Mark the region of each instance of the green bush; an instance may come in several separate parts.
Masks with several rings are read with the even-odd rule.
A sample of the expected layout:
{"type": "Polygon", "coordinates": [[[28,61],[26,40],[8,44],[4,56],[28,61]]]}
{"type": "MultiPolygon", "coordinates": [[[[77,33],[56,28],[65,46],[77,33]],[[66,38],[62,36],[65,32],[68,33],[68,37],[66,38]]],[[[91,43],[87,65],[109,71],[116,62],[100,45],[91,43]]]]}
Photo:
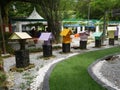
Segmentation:
{"type": "Polygon", "coordinates": [[[6,74],[4,73],[6,72],[0,71],[0,87],[3,83],[4,82],[5,82],[7,78],[6,74]]]}
{"type": "MultiPolygon", "coordinates": [[[[8,43],[9,39],[9,38],[11,35],[11,33],[7,32],[5,32],[4,35],[5,42],[6,48],[7,53],[14,54],[14,50],[12,49],[8,43]]],[[[2,41],[2,35],[0,31],[0,42],[1,40],[0,45],[0,46],[1,51],[3,48],[2,43],[3,39],[2,41]]]]}
{"type": "Polygon", "coordinates": [[[53,49],[56,50],[61,49],[61,46],[54,46],[53,49]]]}
{"type": "MultiPolygon", "coordinates": [[[[6,42],[7,43],[9,39],[9,38],[11,35],[11,33],[7,32],[4,33],[4,38],[6,42]]],[[[0,39],[2,42],[2,35],[0,31],[0,39]]]]}
{"type": "Polygon", "coordinates": [[[5,73],[1,71],[0,72],[0,81],[5,81],[6,79],[7,78],[5,73]]]}
{"type": "Polygon", "coordinates": [[[7,44],[6,47],[6,49],[7,53],[14,54],[14,50],[11,46],[7,44]]]}
{"type": "Polygon", "coordinates": [[[3,71],[3,60],[1,56],[1,49],[0,51],[0,71],[3,71]]]}
{"type": "Polygon", "coordinates": [[[42,50],[42,48],[32,48],[28,50],[30,51],[28,52],[32,53],[41,52],[42,50]]]}

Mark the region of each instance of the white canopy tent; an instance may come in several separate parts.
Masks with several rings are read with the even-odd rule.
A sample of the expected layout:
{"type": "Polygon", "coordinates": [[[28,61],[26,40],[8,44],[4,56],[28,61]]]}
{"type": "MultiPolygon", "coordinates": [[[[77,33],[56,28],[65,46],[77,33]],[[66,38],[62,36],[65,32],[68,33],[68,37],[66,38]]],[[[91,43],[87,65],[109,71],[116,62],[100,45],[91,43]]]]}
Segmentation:
{"type": "Polygon", "coordinates": [[[40,22],[47,24],[43,17],[39,15],[37,11],[36,12],[36,8],[34,8],[34,9],[30,15],[25,19],[19,19],[15,20],[16,22],[17,23],[11,25],[15,27],[13,31],[16,32],[28,31],[32,28],[26,27],[27,24],[39,23],[40,22]]]}

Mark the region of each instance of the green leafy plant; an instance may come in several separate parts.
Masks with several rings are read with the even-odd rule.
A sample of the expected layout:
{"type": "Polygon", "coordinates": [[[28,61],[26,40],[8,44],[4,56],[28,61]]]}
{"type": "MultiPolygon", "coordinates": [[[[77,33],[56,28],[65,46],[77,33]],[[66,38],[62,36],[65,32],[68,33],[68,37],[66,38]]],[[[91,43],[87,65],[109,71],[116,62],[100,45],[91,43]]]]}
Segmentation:
{"type": "Polygon", "coordinates": [[[0,54],[0,71],[3,71],[4,70],[3,65],[3,60],[1,56],[1,52],[0,54]]]}
{"type": "Polygon", "coordinates": [[[25,79],[25,83],[21,83],[22,85],[22,88],[24,88],[23,86],[27,86],[25,88],[30,89],[30,85],[33,81],[33,80],[36,76],[33,75],[32,76],[30,72],[27,72],[23,74],[23,79],[25,79]]]}
{"type": "Polygon", "coordinates": [[[20,89],[23,90],[25,90],[26,86],[24,83],[21,83],[20,85],[20,89]]]}
{"type": "Polygon", "coordinates": [[[10,71],[15,72],[15,71],[20,72],[22,72],[30,69],[35,67],[35,65],[34,64],[30,64],[26,67],[22,68],[18,68],[15,66],[14,65],[11,69],[10,67],[10,71]]]}
{"type": "Polygon", "coordinates": [[[7,78],[6,74],[4,73],[6,72],[0,71],[0,86],[4,85],[3,84],[3,82],[5,82],[7,78]]]}

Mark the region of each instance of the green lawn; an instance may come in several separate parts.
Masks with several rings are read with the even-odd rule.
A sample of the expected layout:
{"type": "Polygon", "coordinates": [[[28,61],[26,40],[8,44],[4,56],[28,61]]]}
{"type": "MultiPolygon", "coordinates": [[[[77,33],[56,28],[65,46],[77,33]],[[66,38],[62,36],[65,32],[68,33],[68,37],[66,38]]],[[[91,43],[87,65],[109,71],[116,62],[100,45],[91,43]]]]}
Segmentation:
{"type": "Polygon", "coordinates": [[[93,80],[89,75],[87,71],[88,66],[94,62],[95,60],[105,56],[106,55],[114,53],[120,52],[120,48],[119,47],[115,47],[113,48],[107,49],[95,51],[93,51],[82,54],[77,55],[67,59],[68,60],[63,61],[56,65],[56,66],[53,70],[51,74],[49,82],[50,82],[50,90],[106,90],[106,89],[102,87],[93,80]]]}

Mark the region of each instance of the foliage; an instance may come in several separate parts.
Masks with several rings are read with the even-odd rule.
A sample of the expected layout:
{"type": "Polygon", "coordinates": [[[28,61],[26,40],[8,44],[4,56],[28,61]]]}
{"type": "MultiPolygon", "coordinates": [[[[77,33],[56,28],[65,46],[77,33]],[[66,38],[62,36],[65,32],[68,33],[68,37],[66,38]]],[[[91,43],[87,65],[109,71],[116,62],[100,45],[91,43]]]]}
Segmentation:
{"type": "Polygon", "coordinates": [[[35,65],[33,64],[29,64],[29,65],[23,68],[18,68],[14,66],[10,69],[10,71],[15,72],[22,72],[30,69],[35,67],[35,65]]]}
{"type": "Polygon", "coordinates": [[[60,42],[60,35],[59,35],[61,28],[61,20],[60,5],[60,0],[54,0],[56,1],[52,0],[43,0],[45,1],[41,0],[38,5],[38,9],[39,7],[41,11],[42,10],[44,18],[47,20],[48,27],[47,31],[50,32],[52,32],[55,38],[56,43],[57,42],[60,42]]]}
{"type": "Polygon", "coordinates": [[[0,57],[0,71],[3,71],[4,70],[3,63],[4,63],[2,57],[0,57]]]}
{"type": "Polygon", "coordinates": [[[0,87],[7,78],[6,74],[4,73],[6,72],[0,71],[0,87]]]}
{"type": "Polygon", "coordinates": [[[75,13],[74,8],[76,7],[74,7],[76,3],[75,4],[74,0],[60,0],[60,5],[59,9],[60,7],[60,12],[62,15],[62,17],[60,18],[64,19],[73,18],[73,17],[75,13]]]}
{"type": "Polygon", "coordinates": [[[30,85],[33,81],[33,80],[36,76],[30,74],[32,73],[29,72],[25,72],[23,75],[23,79],[25,79],[25,83],[21,83],[20,87],[22,89],[20,90],[24,90],[26,87],[27,89],[28,90],[30,89],[30,85]]]}
{"type": "MultiPolygon", "coordinates": [[[[11,33],[7,32],[5,32],[4,35],[5,39],[5,43],[7,52],[8,53],[14,54],[14,50],[12,49],[8,43],[9,39],[9,38],[11,35],[11,33]]],[[[2,36],[0,31],[0,47],[1,51],[3,48],[2,47],[2,42],[3,44],[2,40],[2,36]]]]}
{"type": "Polygon", "coordinates": [[[3,71],[4,70],[3,66],[3,62],[4,63],[2,58],[1,55],[1,49],[0,51],[0,71],[3,71]]]}
{"type": "Polygon", "coordinates": [[[9,4],[9,16],[11,17],[15,17],[13,18],[18,17],[22,17],[20,18],[25,17],[26,17],[32,12],[34,5],[31,3],[27,3],[26,1],[26,3],[18,1],[14,2],[11,2],[11,4],[9,4]]]}
{"type": "MultiPolygon", "coordinates": [[[[76,4],[76,8],[75,9],[76,13],[76,17],[88,18],[88,10],[90,10],[90,18],[93,19],[101,19],[104,15],[105,11],[111,11],[111,13],[113,9],[115,9],[119,8],[120,5],[117,4],[120,2],[119,0],[103,0],[105,1],[97,0],[78,0],[78,2],[76,4]]],[[[116,17],[112,17],[112,12],[111,14],[110,12],[109,17],[112,21],[114,19],[118,19],[119,15],[117,18],[116,17]]]]}
{"type": "Polygon", "coordinates": [[[6,47],[7,53],[14,55],[14,49],[8,44],[6,44],[6,47]]]}
{"type": "Polygon", "coordinates": [[[53,70],[51,74],[49,82],[50,82],[50,90],[74,90],[72,89],[77,90],[104,90],[106,89],[102,87],[95,82],[89,75],[87,71],[88,66],[94,62],[96,60],[100,58],[105,56],[106,55],[115,53],[120,52],[119,46],[117,47],[111,48],[103,50],[93,51],[88,52],[74,56],[70,58],[68,58],[68,59],[57,64],[55,68],[53,70]]]}
{"type": "MultiPolygon", "coordinates": [[[[52,4],[53,2],[52,0],[50,1],[46,0],[42,1],[38,1],[40,2],[33,0],[28,0],[28,2],[27,2],[23,0],[14,0],[14,2],[10,3],[9,2],[13,0],[10,0],[8,3],[10,7],[9,12],[9,16],[20,16],[20,17],[29,15],[31,13],[34,6],[40,5],[40,7],[45,7],[43,8],[39,8],[38,12],[40,12],[45,19],[49,18],[45,16],[50,16],[47,14],[52,13],[51,15],[53,15],[53,13],[55,10],[58,11],[58,6],[59,8],[60,13],[58,14],[62,13],[62,15],[59,15],[63,17],[61,18],[70,18],[74,15],[76,15],[76,18],[87,18],[88,16],[88,10],[90,4],[90,16],[91,18],[95,18],[100,19],[103,15],[106,10],[110,10],[114,9],[119,8],[120,4],[119,6],[120,1],[118,0],[103,0],[105,1],[97,0],[61,0],[57,1],[57,0],[55,1],[60,3],[61,4],[57,4],[54,9],[54,5],[57,3],[52,4]],[[45,12],[48,12],[47,8],[49,8],[49,10],[55,9],[51,12],[47,13],[45,12]],[[72,11],[72,12],[70,15],[69,13],[72,11]],[[44,12],[43,10],[44,8],[44,12]],[[27,3],[24,3],[25,2],[27,3]],[[31,3],[28,3],[29,2],[31,3]]],[[[8,2],[3,2],[6,3],[8,2]]]]}
{"type": "MultiPolygon", "coordinates": [[[[42,52],[44,50],[41,48],[29,48],[29,52],[31,53],[42,52]]],[[[61,49],[61,46],[53,46],[53,50],[56,50],[61,49]]]]}
{"type": "MultiPolygon", "coordinates": [[[[13,17],[13,16],[20,17],[25,17],[29,15],[32,11],[34,6],[37,7],[37,10],[40,14],[42,16],[47,20],[48,24],[48,31],[51,31],[55,37],[55,41],[58,42],[60,42],[60,35],[59,35],[61,28],[61,23],[62,19],[69,18],[82,18],[87,19],[85,18],[96,19],[100,19],[104,17],[105,11],[111,11],[112,13],[112,10],[120,7],[119,2],[120,4],[120,1],[118,0],[103,0],[105,1],[97,0],[6,0],[8,1],[1,0],[1,5],[0,9],[2,9],[2,12],[0,12],[2,14],[3,22],[4,24],[8,24],[8,17],[6,16],[13,17]],[[9,10],[9,14],[8,12],[9,10]],[[24,3],[25,2],[27,3],[24,3]]],[[[111,12],[108,16],[110,19],[111,20],[119,20],[120,17],[119,16],[115,17],[112,17],[113,12],[112,14],[111,12]]]]}
{"type": "Polygon", "coordinates": [[[32,53],[41,52],[42,50],[42,48],[32,48],[28,50],[30,51],[28,52],[32,53]]]}

